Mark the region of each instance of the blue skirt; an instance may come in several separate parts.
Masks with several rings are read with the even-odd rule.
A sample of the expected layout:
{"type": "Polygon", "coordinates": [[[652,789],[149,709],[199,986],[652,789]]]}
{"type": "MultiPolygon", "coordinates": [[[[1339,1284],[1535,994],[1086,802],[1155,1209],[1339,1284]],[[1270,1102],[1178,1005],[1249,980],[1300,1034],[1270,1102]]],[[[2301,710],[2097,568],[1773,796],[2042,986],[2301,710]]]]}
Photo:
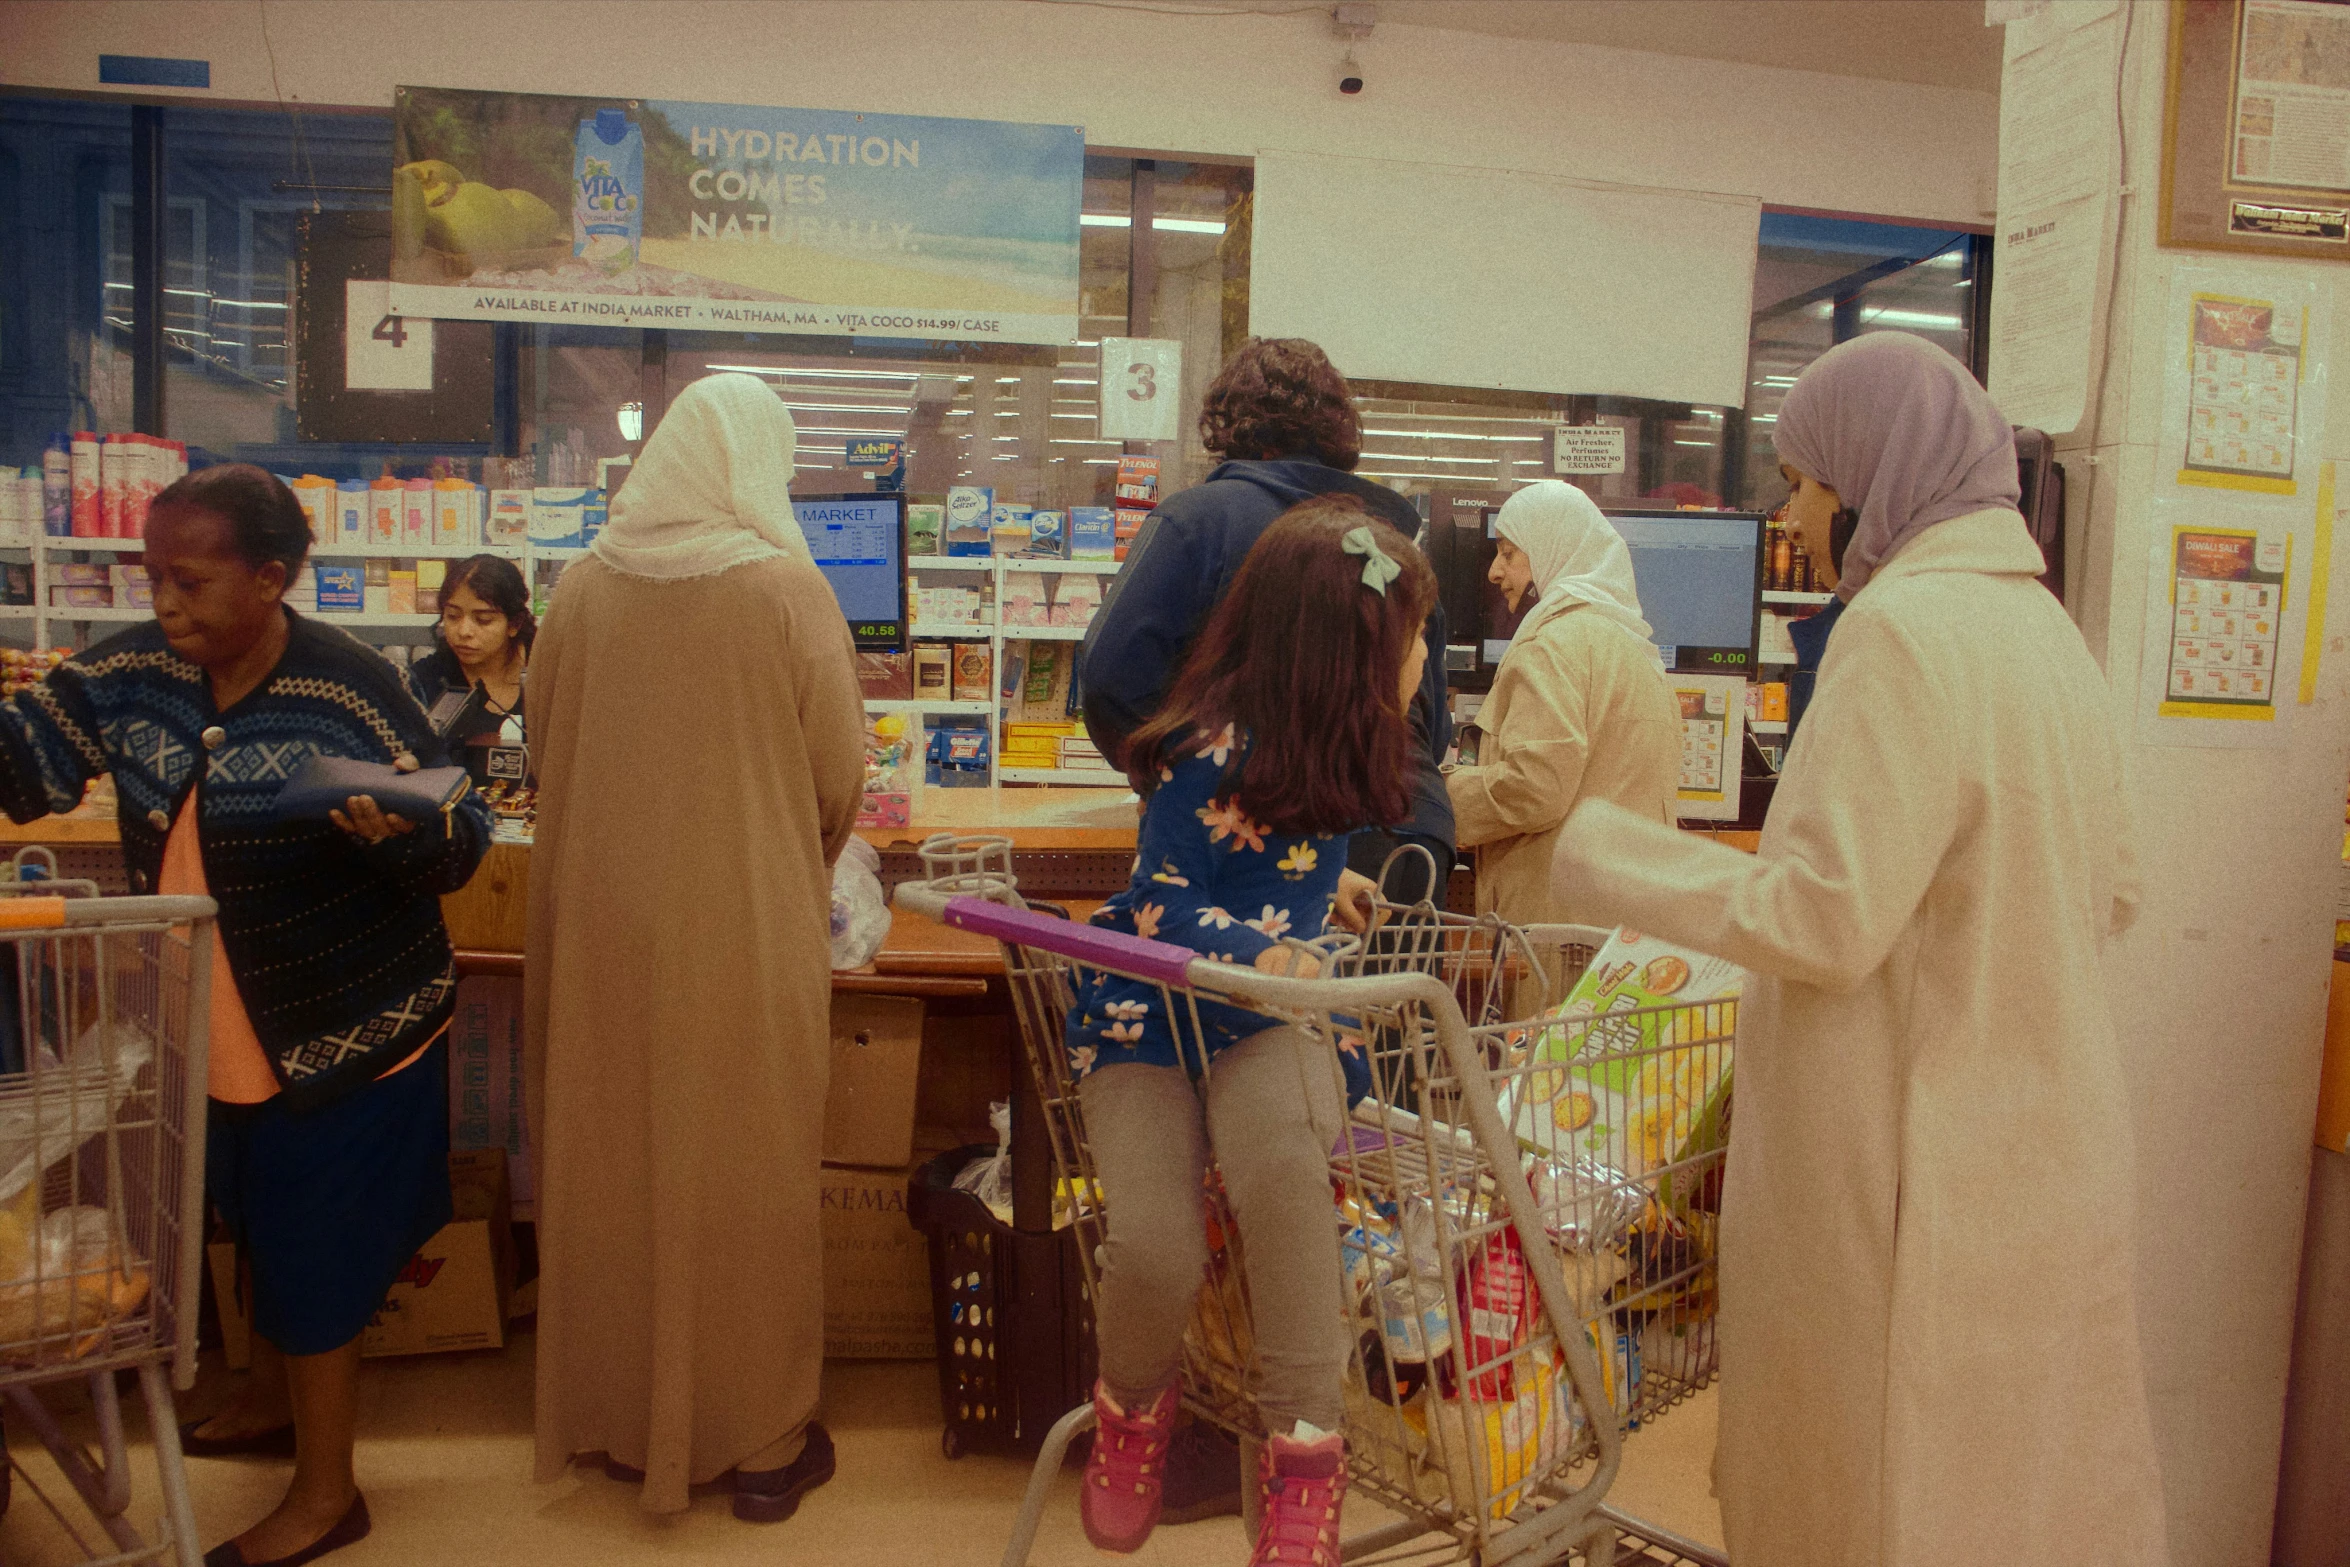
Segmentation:
{"type": "Polygon", "coordinates": [[[359,1336],[414,1253],[451,1220],[446,1040],[434,1043],[416,1063],[307,1113],[287,1112],[280,1097],[249,1106],[208,1101],[207,1192],[251,1269],[253,1329],[287,1355],[311,1355],[339,1348],[359,1336]]]}

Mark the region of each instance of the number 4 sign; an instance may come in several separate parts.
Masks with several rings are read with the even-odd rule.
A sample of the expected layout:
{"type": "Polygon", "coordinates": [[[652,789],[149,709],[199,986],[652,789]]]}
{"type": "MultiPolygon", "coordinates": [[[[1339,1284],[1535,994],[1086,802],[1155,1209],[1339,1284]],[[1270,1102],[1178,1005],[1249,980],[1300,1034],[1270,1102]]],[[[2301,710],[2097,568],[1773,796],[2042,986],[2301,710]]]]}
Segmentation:
{"type": "Polygon", "coordinates": [[[1100,341],[1100,437],[1106,440],[1172,441],[1179,438],[1182,352],[1180,341],[1105,337],[1100,341]]]}
{"type": "Polygon", "coordinates": [[[346,387],[353,390],[390,391],[430,391],[433,387],[433,322],[428,318],[404,317],[390,313],[387,281],[347,280],[345,320],[346,387]]]}

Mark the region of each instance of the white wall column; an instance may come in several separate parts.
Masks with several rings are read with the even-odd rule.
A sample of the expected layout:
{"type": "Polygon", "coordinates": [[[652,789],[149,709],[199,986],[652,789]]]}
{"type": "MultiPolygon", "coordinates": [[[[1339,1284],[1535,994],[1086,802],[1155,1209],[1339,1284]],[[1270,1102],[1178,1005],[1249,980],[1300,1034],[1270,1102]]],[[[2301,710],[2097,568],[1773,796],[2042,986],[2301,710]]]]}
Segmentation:
{"type": "MultiPolygon", "coordinates": [[[[2177,1567],[2268,1567],[2327,988],[2346,778],[2350,778],[2350,553],[2336,531],[2316,701],[2304,707],[2286,690],[2280,749],[2205,749],[2153,743],[2139,687],[2146,616],[2169,608],[2149,587],[2158,525],[2151,502],[2181,463],[2161,439],[2166,388],[2183,363],[2182,323],[2170,319],[2173,276],[2180,266],[2224,266],[2250,287],[2316,277],[2329,289],[2341,265],[2167,249],[2157,245],[2169,7],[2160,0],[2122,0],[2132,8],[2117,97],[2126,155],[2111,321],[2089,384],[2102,384],[2102,414],[2058,444],[2069,473],[2073,611],[2107,672],[2131,781],[2146,895],[2139,923],[2117,946],[2114,1009],[2132,1067],[2139,1140],[2140,1313],[2177,1567]]],[[[2350,470],[2350,396],[2335,394],[2325,429],[2302,428],[2305,448],[2350,470]]],[[[2339,386],[2350,373],[2350,295],[2335,299],[2330,333],[2313,347],[2339,386]]],[[[2080,81],[2078,91],[2115,102],[2117,82],[2080,81]]],[[[2315,516],[2313,486],[2297,502],[2315,516]]]]}

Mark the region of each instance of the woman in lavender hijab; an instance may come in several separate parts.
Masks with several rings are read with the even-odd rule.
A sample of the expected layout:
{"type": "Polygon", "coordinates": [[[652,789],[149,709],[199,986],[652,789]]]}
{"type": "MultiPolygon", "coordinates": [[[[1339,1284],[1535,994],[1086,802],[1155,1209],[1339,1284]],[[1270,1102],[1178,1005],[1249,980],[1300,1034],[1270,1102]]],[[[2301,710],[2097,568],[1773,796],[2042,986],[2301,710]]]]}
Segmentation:
{"type": "Polygon", "coordinates": [[[1737,1052],[1736,1113],[1720,1228],[1720,1430],[1717,1480],[1730,1556],[1743,1567],[2046,1567],[2167,1562],[2160,1492],[2134,1306],[2132,1144],[2123,1063],[2099,974],[2105,941],[2129,923],[2137,893],[2105,681],[2061,605],[2035,581],[2043,562],[2020,517],[2011,429],[1960,364],[1919,338],[1882,332],[1839,345],[1808,368],[1786,398],[1775,436],[1805,519],[1852,513],[1837,590],[1845,606],[1756,854],[1746,855],[1597,800],[1579,805],[1561,836],[1554,871],[1601,915],[1737,961],[1749,970],[1737,1052]]]}

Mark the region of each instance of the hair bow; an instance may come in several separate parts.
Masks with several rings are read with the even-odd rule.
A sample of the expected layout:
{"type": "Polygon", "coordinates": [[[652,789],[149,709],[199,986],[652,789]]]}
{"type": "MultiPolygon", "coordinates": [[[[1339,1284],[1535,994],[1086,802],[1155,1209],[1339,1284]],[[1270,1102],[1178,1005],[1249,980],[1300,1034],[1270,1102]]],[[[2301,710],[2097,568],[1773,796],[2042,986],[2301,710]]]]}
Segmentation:
{"type": "Polygon", "coordinates": [[[1342,549],[1348,554],[1366,557],[1361,582],[1385,598],[1389,584],[1402,575],[1402,566],[1384,552],[1370,527],[1365,525],[1353,528],[1342,537],[1342,549]]]}

